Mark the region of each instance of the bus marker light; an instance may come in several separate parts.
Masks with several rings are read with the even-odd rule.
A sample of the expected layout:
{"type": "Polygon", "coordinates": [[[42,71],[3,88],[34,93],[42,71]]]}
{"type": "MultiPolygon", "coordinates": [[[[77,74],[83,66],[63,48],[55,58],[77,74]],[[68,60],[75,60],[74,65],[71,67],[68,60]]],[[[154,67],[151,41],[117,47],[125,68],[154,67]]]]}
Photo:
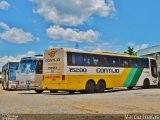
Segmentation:
{"type": "Polygon", "coordinates": [[[65,75],[62,75],[62,80],[65,80],[65,75]]]}

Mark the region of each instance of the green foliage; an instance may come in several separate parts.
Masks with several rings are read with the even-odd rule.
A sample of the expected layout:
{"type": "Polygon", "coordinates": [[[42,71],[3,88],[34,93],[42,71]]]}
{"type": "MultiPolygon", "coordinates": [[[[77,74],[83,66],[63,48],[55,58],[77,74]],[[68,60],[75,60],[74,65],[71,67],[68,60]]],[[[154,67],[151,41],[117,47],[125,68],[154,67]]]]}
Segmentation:
{"type": "Polygon", "coordinates": [[[133,50],[135,49],[129,46],[127,51],[124,51],[124,53],[131,55],[135,55],[136,57],[137,54],[138,53],[133,50]]]}

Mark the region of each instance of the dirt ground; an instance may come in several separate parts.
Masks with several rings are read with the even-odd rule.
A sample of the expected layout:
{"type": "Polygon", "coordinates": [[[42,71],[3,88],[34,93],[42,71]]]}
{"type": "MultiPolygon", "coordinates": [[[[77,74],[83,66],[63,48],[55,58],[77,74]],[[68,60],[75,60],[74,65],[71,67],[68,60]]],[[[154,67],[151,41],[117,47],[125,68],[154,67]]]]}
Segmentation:
{"type": "Polygon", "coordinates": [[[111,114],[137,114],[141,113],[141,114],[145,113],[154,114],[160,114],[160,89],[156,88],[148,89],[137,89],[137,88],[133,90],[122,89],[118,89],[108,90],[104,92],[106,93],[84,94],[77,93],[73,94],[68,94],[67,92],[53,93],[49,93],[49,91],[46,91],[42,94],[37,94],[33,91],[3,91],[1,85],[0,86],[0,113],[3,114],[58,114],[111,114]]]}

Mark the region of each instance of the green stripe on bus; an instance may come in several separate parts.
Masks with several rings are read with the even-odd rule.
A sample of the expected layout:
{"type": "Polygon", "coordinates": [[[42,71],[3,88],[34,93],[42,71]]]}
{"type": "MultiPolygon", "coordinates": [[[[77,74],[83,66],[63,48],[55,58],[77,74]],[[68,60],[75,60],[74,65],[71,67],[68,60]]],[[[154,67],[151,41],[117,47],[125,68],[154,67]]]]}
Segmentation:
{"type": "Polygon", "coordinates": [[[136,86],[137,83],[142,73],[143,69],[144,68],[138,68],[136,73],[134,77],[133,78],[132,82],[131,82],[130,86],[136,86]]]}
{"type": "Polygon", "coordinates": [[[132,80],[136,73],[137,69],[138,68],[132,68],[124,84],[124,87],[129,87],[132,81],[132,80]]]}
{"type": "Polygon", "coordinates": [[[124,87],[128,87],[132,86],[132,87],[136,85],[142,73],[143,69],[144,68],[132,68],[124,84],[124,87]]]}

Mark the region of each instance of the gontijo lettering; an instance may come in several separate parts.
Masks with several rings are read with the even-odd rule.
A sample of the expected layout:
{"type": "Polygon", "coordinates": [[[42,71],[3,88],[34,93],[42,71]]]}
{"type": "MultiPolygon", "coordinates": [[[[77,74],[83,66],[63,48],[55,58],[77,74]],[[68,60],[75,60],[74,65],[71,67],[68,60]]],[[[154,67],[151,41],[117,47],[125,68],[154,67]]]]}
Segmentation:
{"type": "Polygon", "coordinates": [[[108,68],[110,69],[104,68],[97,68],[96,71],[98,73],[120,73],[120,70],[118,69],[112,69],[108,68]]]}

